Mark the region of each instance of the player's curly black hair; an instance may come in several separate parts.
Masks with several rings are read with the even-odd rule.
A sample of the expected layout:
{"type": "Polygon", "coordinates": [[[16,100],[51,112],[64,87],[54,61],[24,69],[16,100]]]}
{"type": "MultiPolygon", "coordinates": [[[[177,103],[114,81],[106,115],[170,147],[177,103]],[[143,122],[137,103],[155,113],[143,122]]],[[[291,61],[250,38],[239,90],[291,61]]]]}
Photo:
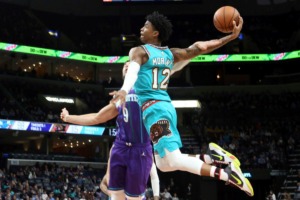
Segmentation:
{"type": "Polygon", "coordinates": [[[153,12],[153,13],[146,16],[146,20],[152,23],[152,24],[159,33],[158,40],[159,38],[160,42],[164,42],[167,41],[172,33],[172,24],[169,19],[165,16],[156,11],[153,12]]]}

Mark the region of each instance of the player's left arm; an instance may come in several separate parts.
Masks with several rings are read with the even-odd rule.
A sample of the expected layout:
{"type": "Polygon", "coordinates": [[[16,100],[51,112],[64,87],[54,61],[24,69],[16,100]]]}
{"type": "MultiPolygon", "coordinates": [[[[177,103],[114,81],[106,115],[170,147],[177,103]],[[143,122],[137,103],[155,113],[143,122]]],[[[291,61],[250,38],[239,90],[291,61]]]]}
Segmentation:
{"type": "Polygon", "coordinates": [[[100,188],[102,192],[109,196],[110,196],[110,193],[108,189],[108,174],[105,174],[100,184],[100,188]]]}
{"type": "Polygon", "coordinates": [[[92,113],[80,115],[70,115],[68,110],[65,108],[63,108],[61,113],[60,116],[63,121],[66,122],[74,124],[83,125],[94,125],[104,123],[111,119],[112,119],[118,115],[118,111],[115,104],[110,103],[101,109],[100,110],[98,113],[92,113]]]}
{"type": "Polygon", "coordinates": [[[243,19],[240,15],[239,23],[237,26],[234,20],[233,22],[234,28],[233,27],[232,33],[221,38],[205,41],[198,41],[189,47],[184,49],[179,48],[175,48],[169,49],[172,51],[174,58],[174,63],[176,63],[185,60],[189,60],[199,55],[209,53],[223,46],[238,37],[242,29],[243,23],[243,19]]]}
{"type": "Polygon", "coordinates": [[[100,187],[101,191],[105,193],[106,195],[111,196],[110,192],[108,188],[109,179],[110,169],[110,159],[111,153],[113,146],[110,149],[109,156],[107,164],[107,167],[106,172],[101,182],[100,183],[100,187]]]}

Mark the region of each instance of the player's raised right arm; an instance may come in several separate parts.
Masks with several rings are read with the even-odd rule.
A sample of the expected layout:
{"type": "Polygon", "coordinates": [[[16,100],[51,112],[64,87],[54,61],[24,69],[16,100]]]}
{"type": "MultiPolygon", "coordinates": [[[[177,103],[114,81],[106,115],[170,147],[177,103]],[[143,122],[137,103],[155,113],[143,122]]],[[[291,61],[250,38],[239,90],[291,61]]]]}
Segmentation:
{"type": "Polygon", "coordinates": [[[200,55],[209,53],[223,46],[238,37],[243,25],[243,19],[244,18],[240,17],[238,26],[235,22],[234,20],[233,25],[233,29],[232,33],[221,38],[204,41],[198,41],[191,45],[190,47],[182,49],[180,48],[175,48],[169,49],[172,51],[174,58],[174,62],[176,63],[184,60],[188,60],[200,55]]]}

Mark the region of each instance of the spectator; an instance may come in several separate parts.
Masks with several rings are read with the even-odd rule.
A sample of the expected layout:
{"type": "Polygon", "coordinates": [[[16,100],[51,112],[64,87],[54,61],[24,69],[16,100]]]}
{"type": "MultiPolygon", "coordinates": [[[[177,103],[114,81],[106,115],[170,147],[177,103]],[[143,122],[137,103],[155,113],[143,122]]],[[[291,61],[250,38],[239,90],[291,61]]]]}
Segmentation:
{"type": "Polygon", "coordinates": [[[41,200],[48,200],[48,195],[46,191],[44,190],[42,195],[41,200]]]}
{"type": "Polygon", "coordinates": [[[276,200],[276,196],[273,191],[274,190],[270,190],[269,194],[267,195],[266,200],[276,200]]]}
{"type": "Polygon", "coordinates": [[[172,200],[179,200],[179,199],[176,192],[173,194],[172,200]]]}
{"type": "Polygon", "coordinates": [[[285,190],[283,194],[283,199],[281,200],[292,200],[290,193],[285,190]]]}
{"type": "Polygon", "coordinates": [[[299,200],[300,198],[300,183],[298,180],[297,185],[297,186],[294,197],[295,200],[299,200]]]}
{"type": "Polygon", "coordinates": [[[193,184],[189,183],[186,189],[186,199],[189,200],[193,200],[192,195],[192,185],[193,184]]]}
{"type": "Polygon", "coordinates": [[[172,197],[167,188],[165,188],[163,193],[161,193],[162,200],[172,200],[172,197]]]}

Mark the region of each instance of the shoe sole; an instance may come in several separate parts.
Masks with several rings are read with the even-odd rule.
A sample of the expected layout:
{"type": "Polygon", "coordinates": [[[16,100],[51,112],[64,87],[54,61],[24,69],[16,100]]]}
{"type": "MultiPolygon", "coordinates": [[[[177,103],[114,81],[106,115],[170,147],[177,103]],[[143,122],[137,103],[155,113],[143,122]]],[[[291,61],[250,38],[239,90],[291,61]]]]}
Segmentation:
{"type": "MultiPolygon", "coordinates": [[[[244,182],[247,186],[250,191],[250,194],[248,191],[242,190],[245,192],[246,192],[247,195],[251,197],[254,196],[254,191],[252,186],[249,180],[245,177],[243,175],[242,171],[239,166],[237,166],[234,162],[233,165],[235,169],[235,171],[239,171],[239,173],[244,177],[243,181],[244,179],[244,182]]],[[[233,182],[230,182],[233,184],[240,188],[241,187],[233,182]]]]}
{"type": "Polygon", "coordinates": [[[247,186],[251,191],[251,193],[249,193],[246,191],[245,191],[247,194],[248,195],[251,197],[254,196],[254,191],[252,186],[250,182],[246,177],[245,180],[247,186]]]}
{"type": "Polygon", "coordinates": [[[240,162],[237,157],[232,154],[229,152],[225,150],[218,145],[214,143],[210,143],[209,145],[211,145],[217,149],[218,149],[224,152],[228,157],[232,159],[235,164],[235,165],[240,166],[240,162]]]}

